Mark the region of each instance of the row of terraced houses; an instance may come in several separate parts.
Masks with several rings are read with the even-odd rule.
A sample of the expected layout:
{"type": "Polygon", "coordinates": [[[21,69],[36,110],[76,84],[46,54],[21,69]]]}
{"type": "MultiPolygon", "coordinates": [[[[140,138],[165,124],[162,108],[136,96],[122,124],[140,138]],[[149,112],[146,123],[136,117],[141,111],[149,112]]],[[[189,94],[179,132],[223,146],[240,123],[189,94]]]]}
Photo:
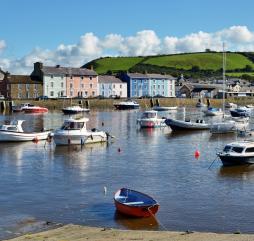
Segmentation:
{"type": "Polygon", "coordinates": [[[175,97],[175,78],[169,75],[153,74],[125,73],[118,76],[110,75],[99,75],[92,69],[81,68],[63,67],[59,65],[53,66],[44,66],[43,63],[37,62],[34,65],[34,69],[30,75],[13,75],[0,69],[0,94],[11,99],[29,99],[36,98],[40,96],[46,96],[49,98],[61,98],[65,97],[70,98],[78,97],[82,98],[99,97],[115,97],[117,96],[121,98],[131,97],[154,96],[175,97]]]}

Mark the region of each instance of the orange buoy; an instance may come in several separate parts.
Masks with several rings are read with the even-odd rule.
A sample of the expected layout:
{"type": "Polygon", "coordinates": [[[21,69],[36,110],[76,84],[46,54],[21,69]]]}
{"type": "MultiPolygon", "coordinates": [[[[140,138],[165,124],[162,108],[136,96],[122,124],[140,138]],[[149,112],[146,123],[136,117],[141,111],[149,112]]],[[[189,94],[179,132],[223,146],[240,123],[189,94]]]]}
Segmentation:
{"type": "Polygon", "coordinates": [[[197,160],[200,156],[200,153],[197,149],[194,154],[194,155],[197,160]]]}

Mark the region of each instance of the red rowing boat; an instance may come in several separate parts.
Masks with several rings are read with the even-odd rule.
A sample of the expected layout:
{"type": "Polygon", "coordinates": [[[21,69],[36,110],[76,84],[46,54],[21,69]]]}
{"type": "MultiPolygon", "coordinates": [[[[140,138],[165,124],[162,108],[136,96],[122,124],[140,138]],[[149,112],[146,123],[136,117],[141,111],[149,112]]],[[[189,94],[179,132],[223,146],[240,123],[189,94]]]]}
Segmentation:
{"type": "Polygon", "coordinates": [[[137,217],[147,217],[154,216],[157,212],[159,208],[159,205],[156,200],[155,200],[151,197],[143,193],[126,188],[121,188],[115,193],[114,200],[117,211],[118,211],[123,214],[130,216],[137,217]]]}
{"type": "Polygon", "coordinates": [[[48,112],[48,109],[44,107],[36,106],[30,105],[32,106],[28,106],[21,109],[26,113],[41,113],[48,112]]]}

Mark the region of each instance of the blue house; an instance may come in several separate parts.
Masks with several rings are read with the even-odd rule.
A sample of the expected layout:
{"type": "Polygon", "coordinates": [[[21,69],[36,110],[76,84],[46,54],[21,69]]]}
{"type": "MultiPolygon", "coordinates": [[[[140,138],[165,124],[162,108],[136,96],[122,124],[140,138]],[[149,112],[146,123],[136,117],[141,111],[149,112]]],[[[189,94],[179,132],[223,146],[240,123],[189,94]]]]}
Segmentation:
{"type": "Polygon", "coordinates": [[[131,98],[134,97],[139,97],[146,96],[153,97],[158,96],[171,97],[175,97],[175,78],[169,75],[155,74],[149,74],[131,73],[127,73],[122,76],[122,77],[127,83],[127,96],[131,98]]]}

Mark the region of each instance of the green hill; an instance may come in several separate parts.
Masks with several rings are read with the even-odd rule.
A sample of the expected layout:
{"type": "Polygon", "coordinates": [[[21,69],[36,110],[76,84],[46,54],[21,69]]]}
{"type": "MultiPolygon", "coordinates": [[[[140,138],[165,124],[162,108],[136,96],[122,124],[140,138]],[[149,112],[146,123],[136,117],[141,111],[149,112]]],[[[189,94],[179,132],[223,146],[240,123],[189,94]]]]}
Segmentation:
{"type": "MultiPolygon", "coordinates": [[[[222,62],[222,53],[218,52],[205,52],[201,53],[192,53],[169,55],[164,55],[140,57],[107,57],[94,60],[84,65],[83,67],[90,68],[92,65],[98,74],[112,73],[116,73],[124,71],[135,72],[162,73],[166,73],[175,76],[182,74],[188,77],[198,77],[198,78],[214,76],[221,76],[222,62]]],[[[227,75],[238,76],[247,75],[251,78],[253,78],[254,66],[254,53],[237,52],[239,53],[228,52],[226,55],[227,56],[226,67],[227,75]]]]}

